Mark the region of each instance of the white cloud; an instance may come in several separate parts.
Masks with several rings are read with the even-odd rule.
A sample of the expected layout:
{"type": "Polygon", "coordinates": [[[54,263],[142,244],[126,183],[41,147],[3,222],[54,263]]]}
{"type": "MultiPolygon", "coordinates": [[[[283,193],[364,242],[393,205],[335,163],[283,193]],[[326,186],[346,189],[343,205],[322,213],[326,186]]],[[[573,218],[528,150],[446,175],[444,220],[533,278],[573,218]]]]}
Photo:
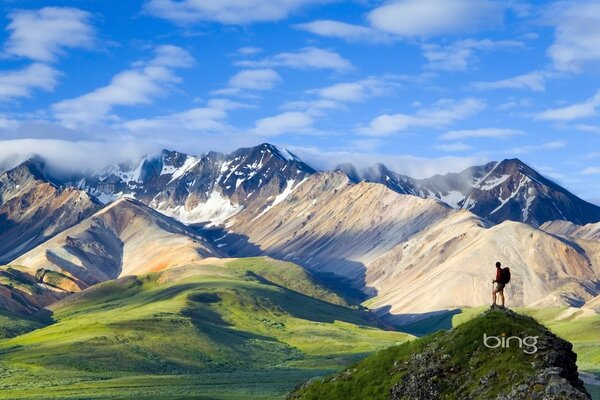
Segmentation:
{"type": "Polygon", "coordinates": [[[359,131],[367,135],[382,136],[402,132],[412,128],[442,128],[460,120],[465,119],[481,111],[485,108],[485,103],[478,99],[472,98],[468,98],[460,101],[446,99],[436,102],[432,107],[426,108],[422,108],[414,114],[406,114],[400,113],[391,115],[387,114],[381,115],[372,120],[368,126],[360,128],[359,131]]]}
{"type": "Polygon", "coordinates": [[[535,145],[530,145],[513,148],[505,152],[508,154],[515,155],[525,154],[539,151],[548,150],[557,150],[566,147],[567,143],[564,141],[553,141],[535,145]]]}
{"type": "Polygon", "coordinates": [[[331,0],[220,0],[216,1],[198,0],[150,0],[146,5],[145,10],[156,17],[167,19],[176,23],[185,24],[201,21],[214,21],[226,24],[237,24],[241,25],[265,21],[278,21],[286,18],[292,13],[306,6],[331,2],[331,0]]]}
{"type": "Polygon", "coordinates": [[[295,111],[288,111],[277,115],[257,120],[255,124],[255,128],[251,131],[257,135],[272,136],[276,136],[285,133],[305,133],[310,131],[314,122],[313,118],[306,113],[295,111]]]}
{"type": "Polygon", "coordinates": [[[600,167],[588,167],[581,171],[583,173],[581,174],[590,175],[600,175],[600,167]]]}
{"type": "Polygon", "coordinates": [[[246,107],[242,104],[223,99],[214,99],[209,101],[206,107],[199,107],[165,116],[133,120],[123,123],[123,127],[129,130],[143,133],[151,131],[171,131],[189,130],[207,132],[221,132],[229,130],[233,130],[233,128],[225,123],[229,110],[246,107]]]}
{"type": "Polygon", "coordinates": [[[115,141],[111,142],[81,141],[74,141],[50,139],[17,139],[0,141],[0,164],[7,168],[13,167],[20,162],[36,154],[42,156],[48,163],[50,167],[61,172],[70,172],[75,171],[84,172],[96,171],[108,165],[137,159],[143,155],[161,149],[155,144],[142,143],[138,141],[128,142],[115,141]],[[2,165],[8,162],[12,161],[12,165],[2,165]]]}
{"type": "Polygon", "coordinates": [[[312,22],[294,25],[296,28],[302,30],[318,35],[326,37],[338,38],[353,42],[359,41],[376,42],[387,42],[392,39],[390,35],[375,29],[369,27],[332,20],[317,20],[312,22]]]}
{"type": "Polygon", "coordinates": [[[252,60],[245,60],[236,62],[236,65],[253,68],[263,68],[284,67],[300,69],[330,69],[340,71],[344,71],[352,69],[352,64],[335,52],[313,47],[307,47],[293,53],[289,52],[280,53],[274,56],[261,60],[256,61],[252,60]]]}
{"type": "Polygon", "coordinates": [[[598,125],[580,124],[578,124],[573,127],[578,130],[584,132],[600,134],[600,126],[598,125]]]}
{"type": "Polygon", "coordinates": [[[469,32],[498,25],[503,22],[506,5],[502,2],[483,0],[402,0],[387,3],[375,9],[368,14],[368,19],[373,27],[383,31],[406,37],[422,37],[469,32]]]}
{"type": "Polygon", "coordinates": [[[560,1],[551,8],[547,15],[547,21],[555,27],[555,40],[548,50],[548,54],[553,61],[555,68],[562,71],[579,72],[589,66],[600,67],[600,1],[560,1]]]}
{"type": "Polygon", "coordinates": [[[436,148],[443,151],[450,152],[460,152],[469,151],[473,149],[473,147],[472,146],[462,142],[458,142],[454,143],[446,143],[438,145],[436,148]]]}
{"type": "Polygon", "coordinates": [[[496,128],[480,128],[482,129],[464,130],[453,130],[441,135],[439,139],[446,140],[459,140],[475,138],[487,138],[504,139],[525,134],[523,131],[514,129],[496,128]]]}
{"type": "Polygon", "coordinates": [[[445,46],[437,44],[423,44],[422,47],[423,54],[428,62],[424,67],[434,70],[459,71],[469,69],[478,59],[475,53],[478,50],[493,50],[501,48],[508,48],[523,47],[522,42],[510,40],[495,41],[486,39],[482,40],[476,40],[468,39],[466,40],[460,40],[445,46]]]}
{"type": "Polygon", "coordinates": [[[569,106],[551,109],[538,113],[534,118],[538,120],[559,121],[569,121],[593,117],[597,115],[597,108],[600,107],[600,91],[598,91],[595,96],[583,102],[574,104],[569,106]]]}
{"type": "Polygon", "coordinates": [[[52,91],[56,86],[58,77],[60,73],[54,69],[46,65],[39,63],[34,63],[24,68],[19,70],[0,72],[0,101],[5,101],[23,97],[29,97],[34,90],[52,91]]]}
{"type": "Polygon", "coordinates": [[[66,100],[53,104],[52,108],[55,118],[62,122],[65,126],[74,127],[81,125],[92,125],[107,119],[116,119],[109,114],[115,106],[132,106],[151,103],[153,98],[164,93],[169,85],[177,83],[181,80],[175,75],[173,69],[179,67],[185,67],[191,65],[192,57],[183,49],[173,46],[160,46],[155,51],[155,57],[147,62],[139,62],[134,64],[134,68],[121,72],[114,76],[108,85],[76,98],[66,100]]]}
{"type": "Polygon", "coordinates": [[[23,57],[39,61],[50,62],[56,60],[57,56],[62,55],[67,48],[90,48],[94,41],[94,31],[89,22],[91,15],[87,12],[74,8],[46,7],[38,10],[21,10],[12,12],[7,15],[11,21],[7,27],[10,34],[5,46],[5,54],[13,56],[23,57]]]}
{"type": "Polygon", "coordinates": [[[396,84],[393,77],[369,77],[362,80],[351,82],[344,82],[325,87],[319,89],[309,90],[308,93],[315,94],[324,99],[342,102],[361,102],[368,98],[382,95],[389,92],[396,84]]]}
{"type": "Polygon", "coordinates": [[[483,90],[502,89],[528,89],[534,91],[544,91],[546,79],[548,75],[544,72],[540,71],[533,71],[533,72],[505,79],[487,82],[474,82],[471,86],[477,89],[483,90]]]}
{"type": "Polygon", "coordinates": [[[511,110],[517,108],[528,108],[532,106],[534,104],[532,100],[528,98],[524,98],[520,99],[511,98],[506,102],[501,104],[495,109],[500,110],[511,110]]]}
{"type": "Polygon", "coordinates": [[[275,71],[271,69],[259,69],[255,70],[244,70],[239,72],[230,79],[228,85],[231,88],[257,90],[265,90],[272,89],[275,85],[281,81],[279,74],[275,71]]]}
{"type": "Polygon", "coordinates": [[[489,161],[486,157],[478,156],[456,157],[447,156],[436,158],[430,158],[401,154],[393,154],[369,151],[368,149],[351,150],[325,150],[320,147],[308,147],[284,145],[291,150],[309,164],[321,169],[331,169],[342,163],[352,163],[360,169],[370,167],[378,163],[382,163],[395,172],[417,178],[426,178],[438,174],[442,174],[450,172],[459,172],[475,165],[481,165],[489,161]]]}
{"type": "Polygon", "coordinates": [[[246,46],[248,47],[242,47],[236,50],[235,54],[237,55],[248,56],[255,55],[260,53],[264,50],[262,48],[258,47],[250,46],[246,46]]]}
{"type": "Polygon", "coordinates": [[[315,100],[308,100],[290,101],[283,103],[280,107],[281,109],[288,110],[304,111],[310,115],[324,115],[322,110],[331,109],[343,109],[344,105],[337,101],[330,100],[326,99],[317,99],[315,100]]]}
{"type": "Polygon", "coordinates": [[[0,115],[0,131],[9,130],[14,130],[19,126],[19,122],[5,115],[1,114],[0,115]]]}

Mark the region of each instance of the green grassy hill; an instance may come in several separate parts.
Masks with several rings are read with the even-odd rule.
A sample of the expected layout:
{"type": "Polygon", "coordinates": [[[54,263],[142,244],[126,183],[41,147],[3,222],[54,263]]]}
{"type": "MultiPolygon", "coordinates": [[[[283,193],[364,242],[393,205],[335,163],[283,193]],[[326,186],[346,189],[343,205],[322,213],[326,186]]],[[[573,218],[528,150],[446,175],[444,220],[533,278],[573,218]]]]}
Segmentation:
{"type": "Polygon", "coordinates": [[[24,330],[37,329],[0,342],[0,398],[153,398],[260,399],[283,398],[295,384],[311,377],[333,372],[373,351],[406,341],[410,336],[401,333],[381,330],[370,322],[372,317],[361,308],[348,306],[343,299],[318,284],[301,268],[295,265],[266,258],[251,258],[207,265],[192,265],[139,277],[127,277],[101,284],[71,296],[51,306],[53,324],[30,326],[24,330]]]}
{"type": "Polygon", "coordinates": [[[468,321],[449,331],[441,331],[410,342],[383,350],[368,357],[338,374],[322,379],[315,379],[300,387],[291,395],[292,399],[303,400],[416,399],[428,398],[449,399],[463,398],[478,399],[490,399],[502,395],[511,399],[539,398],[552,399],[584,399],[588,397],[583,391],[583,384],[577,377],[576,357],[569,343],[555,336],[532,318],[507,311],[489,311],[468,321]],[[521,348],[514,340],[510,347],[489,348],[484,345],[483,334],[510,337],[538,336],[537,353],[530,347],[521,348]]]}

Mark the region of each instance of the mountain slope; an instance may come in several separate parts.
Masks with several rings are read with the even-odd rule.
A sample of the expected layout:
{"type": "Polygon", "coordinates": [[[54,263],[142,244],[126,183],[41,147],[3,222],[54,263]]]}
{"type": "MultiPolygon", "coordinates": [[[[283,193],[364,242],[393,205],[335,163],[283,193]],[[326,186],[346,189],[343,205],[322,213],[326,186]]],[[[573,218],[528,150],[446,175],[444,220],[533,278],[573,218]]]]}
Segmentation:
{"type": "Polygon", "coordinates": [[[381,185],[367,182],[352,184],[347,176],[340,172],[317,173],[275,206],[259,216],[242,211],[228,221],[228,228],[215,239],[221,250],[232,256],[242,256],[264,252],[276,258],[291,260],[314,271],[332,273],[372,296],[367,304],[390,322],[398,324],[410,323],[413,318],[426,316],[430,313],[458,307],[475,306],[488,303],[491,289],[490,283],[495,273],[494,264],[498,259],[513,270],[513,280],[506,290],[511,305],[580,306],[600,293],[600,246],[576,243],[547,234],[529,225],[510,221],[494,225],[465,210],[454,210],[439,202],[408,195],[401,195],[381,185]]]}
{"type": "Polygon", "coordinates": [[[584,226],[575,224],[567,221],[551,221],[542,225],[540,229],[552,234],[573,238],[587,240],[600,241],[600,223],[590,224],[584,225],[584,226]]]}
{"type": "Polygon", "coordinates": [[[294,261],[315,271],[332,273],[351,280],[355,286],[368,291],[364,267],[400,243],[435,222],[445,219],[453,210],[441,203],[412,196],[401,196],[382,185],[367,183],[352,184],[345,174],[333,171],[312,175],[302,184],[266,212],[259,214],[243,211],[228,221],[228,230],[233,233],[217,239],[221,249],[231,255],[242,254],[256,250],[254,246],[274,257],[294,261]],[[239,235],[245,238],[252,246],[239,239],[239,235]]]}
{"type": "Polygon", "coordinates": [[[426,198],[435,198],[455,208],[465,209],[496,223],[509,220],[522,222],[537,226],[549,221],[564,220],[579,224],[583,224],[600,221],[600,207],[583,201],[565,189],[544,177],[536,171],[518,159],[510,159],[499,162],[493,162],[482,166],[472,167],[461,172],[435,176],[425,179],[415,179],[395,173],[381,164],[361,172],[348,165],[342,167],[356,181],[363,179],[374,182],[381,183],[402,194],[411,194],[426,198]]]}
{"type": "Polygon", "coordinates": [[[298,382],[316,375],[334,371],[362,354],[407,340],[408,335],[376,329],[363,310],[347,307],[342,299],[318,284],[301,268],[293,264],[262,258],[196,263],[143,276],[123,278],[103,283],[77,293],[51,306],[55,323],[0,343],[3,371],[3,395],[12,398],[60,397],[111,398],[238,398],[259,399],[280,397],[298,382]],[[161,384],[148,384],[153,379],[161,384]]]}
{"type": "Polygon", "coordinates": [[[583,247],[547,234],[528,225],[514,222],[507,222],[491,227],[468,212],[460,211],[444,221],[428,227],[419,235],[399,245],[370,265],[367,279],[379,294],[368,302],[370,307],[379,309],[383,312],[406,315],[397,317],[397,323],[409,322],[412,314],[490,303],[491,282],[495,273],[494,263],[498,260],[510,267],[513,277],[506,290],[510,306],[536,305],[543,306],[580,306],[600,293],[600,249],[596,247],[583,247]]]}
{"type": "Polygon", "coordinates": [[[89,218],[70,228],[15,260],[13,264],[22,265],[34,273],[42,269],[58,271],[74,278],[80,287],[85,287],[127,275],[137,275],[161,270],[210,257],[219,257],[220,253],[202,237],[186,226],[132,199],[122,198],[105,207],[89,218]]]}
{"type": "MultiPolygon", "coordinates": [[[[508,311],[489,311],[449,332],[442,332],[396,347],[386,349],[369,357],[335,376],[306,383],[290,395],[288,399],[346,399],[385,399],[400,400],[469,398],[474,399],[546,399],[551,400],[590,399],[578,374],[576,357],[571,344],[557,337],[533,319],[508,311]],[[520,345],[513,338],[507,347],[487,348],[483,340],[483,334],[490,336],[536,337],[536,343],[529,339],[520,345]]],[[[491,340],[488,344],[494,346],[497,342],[491,340]]]]}
{"type": "Polygon", "coordinates": [[[8,171],[0,173],[0,263],[5,263],[12,260],[62,231],[76,224],[100,208],[100,203],[83,191],[61,187],[54,181],[43,173],[43,163],[37,159],[31,159],[8,171]]]}

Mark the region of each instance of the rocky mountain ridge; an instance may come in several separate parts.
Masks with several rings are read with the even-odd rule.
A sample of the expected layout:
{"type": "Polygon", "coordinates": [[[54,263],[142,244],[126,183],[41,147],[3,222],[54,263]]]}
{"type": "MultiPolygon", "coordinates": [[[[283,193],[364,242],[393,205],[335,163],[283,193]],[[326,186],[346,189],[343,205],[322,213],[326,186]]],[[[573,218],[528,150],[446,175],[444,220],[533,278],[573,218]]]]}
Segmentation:
{"type": "Polygon", "coordinates": [[[471,167],[459,173],[451,173],[444,175],[437,175],[424,179],[416,179],[390,171],[382,164],[360,171],[350,165],[339,166],[356,182],[362,180],[381,183],[402,194],[409,194],[421,197],[438,199],[454,208],[468,210],[481,217],[497,223],[509,220],[523,222],[537,227],[547,222],[557,220],[569,221],[579,225],[600,221],[600,207],[582,200],[542,175],[518,159],[509,159],[499,162],[492,162],[482,166],[471,167]]]}

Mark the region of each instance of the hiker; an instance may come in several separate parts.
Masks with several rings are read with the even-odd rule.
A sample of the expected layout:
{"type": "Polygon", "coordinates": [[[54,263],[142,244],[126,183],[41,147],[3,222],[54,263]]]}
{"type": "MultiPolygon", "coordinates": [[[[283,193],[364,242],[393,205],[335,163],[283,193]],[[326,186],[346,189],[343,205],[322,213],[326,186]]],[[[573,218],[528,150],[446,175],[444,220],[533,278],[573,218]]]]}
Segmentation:
{"type": "Polygon", "coordinates": [[[501,262],[496,262],[496,278],[492,282],[496,284],[492,292],[493,302],[491,307],[494,308],[497,304],[497,293],[500,297],[501,303],[501,308],[505,308],[505,302],[504,291],[505,285],[509,283],[510,279],[510,270],[508,267],[502,268],[501,262]]]}

